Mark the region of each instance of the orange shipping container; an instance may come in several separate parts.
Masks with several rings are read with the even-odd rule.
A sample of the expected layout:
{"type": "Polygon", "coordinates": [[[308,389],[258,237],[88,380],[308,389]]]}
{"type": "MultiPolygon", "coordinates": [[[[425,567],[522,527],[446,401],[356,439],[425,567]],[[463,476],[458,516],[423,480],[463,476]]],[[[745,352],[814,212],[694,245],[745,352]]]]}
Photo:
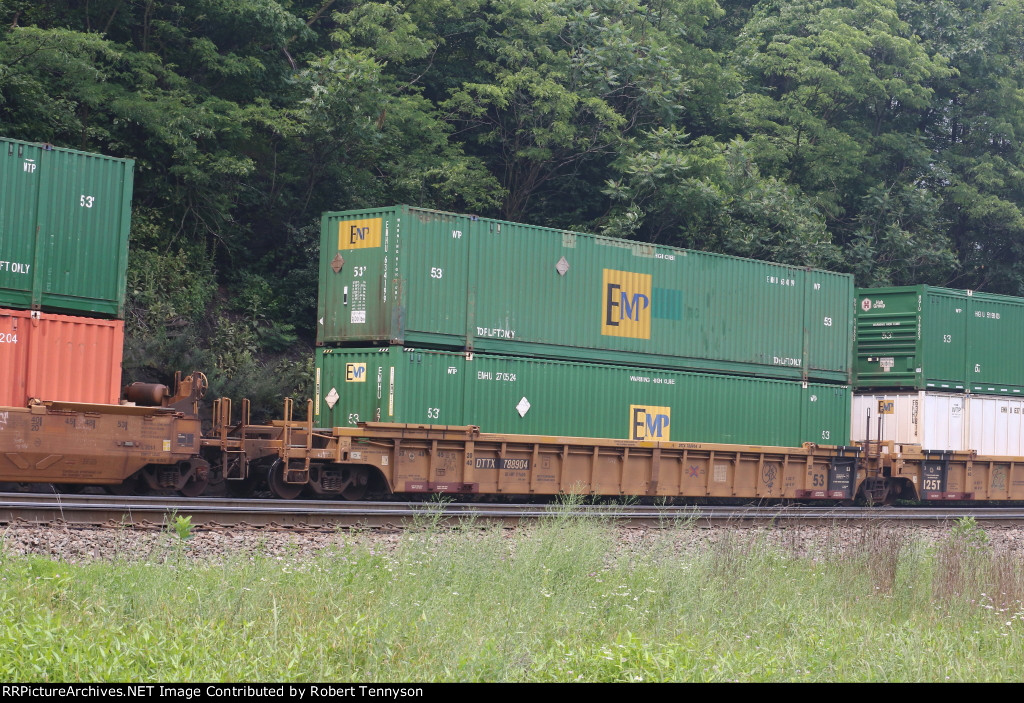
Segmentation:
{"type": "Polygon", "coordinates": [[[124,321],[0,309],[0,406],[24,407],[31,398],[60,401],[117,404],[120,395],[124,333],[124,321]]]}

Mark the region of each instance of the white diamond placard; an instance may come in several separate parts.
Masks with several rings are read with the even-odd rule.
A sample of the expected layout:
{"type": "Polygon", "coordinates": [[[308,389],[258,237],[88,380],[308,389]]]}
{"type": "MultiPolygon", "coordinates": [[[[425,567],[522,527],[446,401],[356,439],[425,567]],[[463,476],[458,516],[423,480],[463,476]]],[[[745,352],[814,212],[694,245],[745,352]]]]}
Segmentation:
{"type": "Polygon", "coordinates": [[[329,408],[333,409],[334,405],[337,403],[340,398],[340,396],[335,388],[332,387],[325,398],[325,400],[329,408]]]}
{"type": "Polygon", "coordinates": [[[563,255],[556,264],[555,268],[558,273],[563,276],[567,273],[570,267],[569,263],[563,255]]]}
{"type": "Polygon", "coordinates": [[[525,396],[519,402],[516,407],[516,409],[519,413],[522,418],[530,410],[531,405],[525,396]]]}

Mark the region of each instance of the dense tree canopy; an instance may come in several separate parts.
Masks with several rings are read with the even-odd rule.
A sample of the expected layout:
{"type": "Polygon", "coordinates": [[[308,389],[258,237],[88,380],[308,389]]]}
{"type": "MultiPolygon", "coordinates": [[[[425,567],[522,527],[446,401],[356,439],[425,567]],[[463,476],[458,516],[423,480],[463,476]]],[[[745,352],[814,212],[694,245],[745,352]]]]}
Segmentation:
{"type": "Polygon", "coordinates": [[[134,377],[159,376],[172,366],[213,368],[222,392],[243,391],[272,364],[282,387],[267,390],[268,398],[304,377],[312,333],[319,214],[327,210],[405,203],[853,272],[859,285],[928,283],[1024,295],[1024,165],[1016,137],[1024,133],[1024,0],[120,0],[0,0],[0,135],[136,159],[127,369],[134,377]]]}

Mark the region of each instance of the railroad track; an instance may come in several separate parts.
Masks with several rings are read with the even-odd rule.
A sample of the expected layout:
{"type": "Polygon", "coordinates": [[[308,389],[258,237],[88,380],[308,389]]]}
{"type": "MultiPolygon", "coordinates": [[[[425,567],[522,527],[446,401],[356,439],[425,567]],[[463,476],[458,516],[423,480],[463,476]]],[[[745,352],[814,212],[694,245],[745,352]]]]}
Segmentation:
{"type": "Polygon", "coordinates": [[[1024,507],[924,507],[718,506],[582,505],[469,503],[443,502],[362,502],[212,498],[186,498],[171,496],[135,496],[0,493],[0,524],[16,523],[94,525],[122,525],[128,527],[161,527],[175,514],[192,517],[192,525],[210,527],[244,526],[319,529],[344,526],[393,527],[471,519],[512,522],[556,516],[614,521],[615,523],[665,527],[693,522],[697,525],[732,523],[738,526],[863,521],[938,524],[969,516],[987,524],[1017,524],[1024,521],[1024,507]]]}

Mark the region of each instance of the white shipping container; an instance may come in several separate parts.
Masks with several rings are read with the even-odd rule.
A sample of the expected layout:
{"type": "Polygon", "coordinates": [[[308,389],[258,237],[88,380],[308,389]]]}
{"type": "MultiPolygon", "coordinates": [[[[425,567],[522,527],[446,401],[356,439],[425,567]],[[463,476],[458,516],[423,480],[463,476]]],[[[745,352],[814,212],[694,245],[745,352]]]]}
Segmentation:
{"type": "Polygon", "coordinates": [[[855,394],[853,402],[851,435],[852,441],[879,440],[879,418],[881,418],[881,439],[894,441],[899,444],[916,444],[927,450],[945,450],[960,451],[968,449],[971,435],[968,429],[967,394],[941,393],[929,391],[916,391],[897,393],[875,393],[855,394]]]}
{"type": "Polygon", "coordinates": [[[1015,397],[980,395],[970,395],[968,399],[969,429],[969,447],[982,455],[1024,457],[1024,399],[1015,397]]]}

